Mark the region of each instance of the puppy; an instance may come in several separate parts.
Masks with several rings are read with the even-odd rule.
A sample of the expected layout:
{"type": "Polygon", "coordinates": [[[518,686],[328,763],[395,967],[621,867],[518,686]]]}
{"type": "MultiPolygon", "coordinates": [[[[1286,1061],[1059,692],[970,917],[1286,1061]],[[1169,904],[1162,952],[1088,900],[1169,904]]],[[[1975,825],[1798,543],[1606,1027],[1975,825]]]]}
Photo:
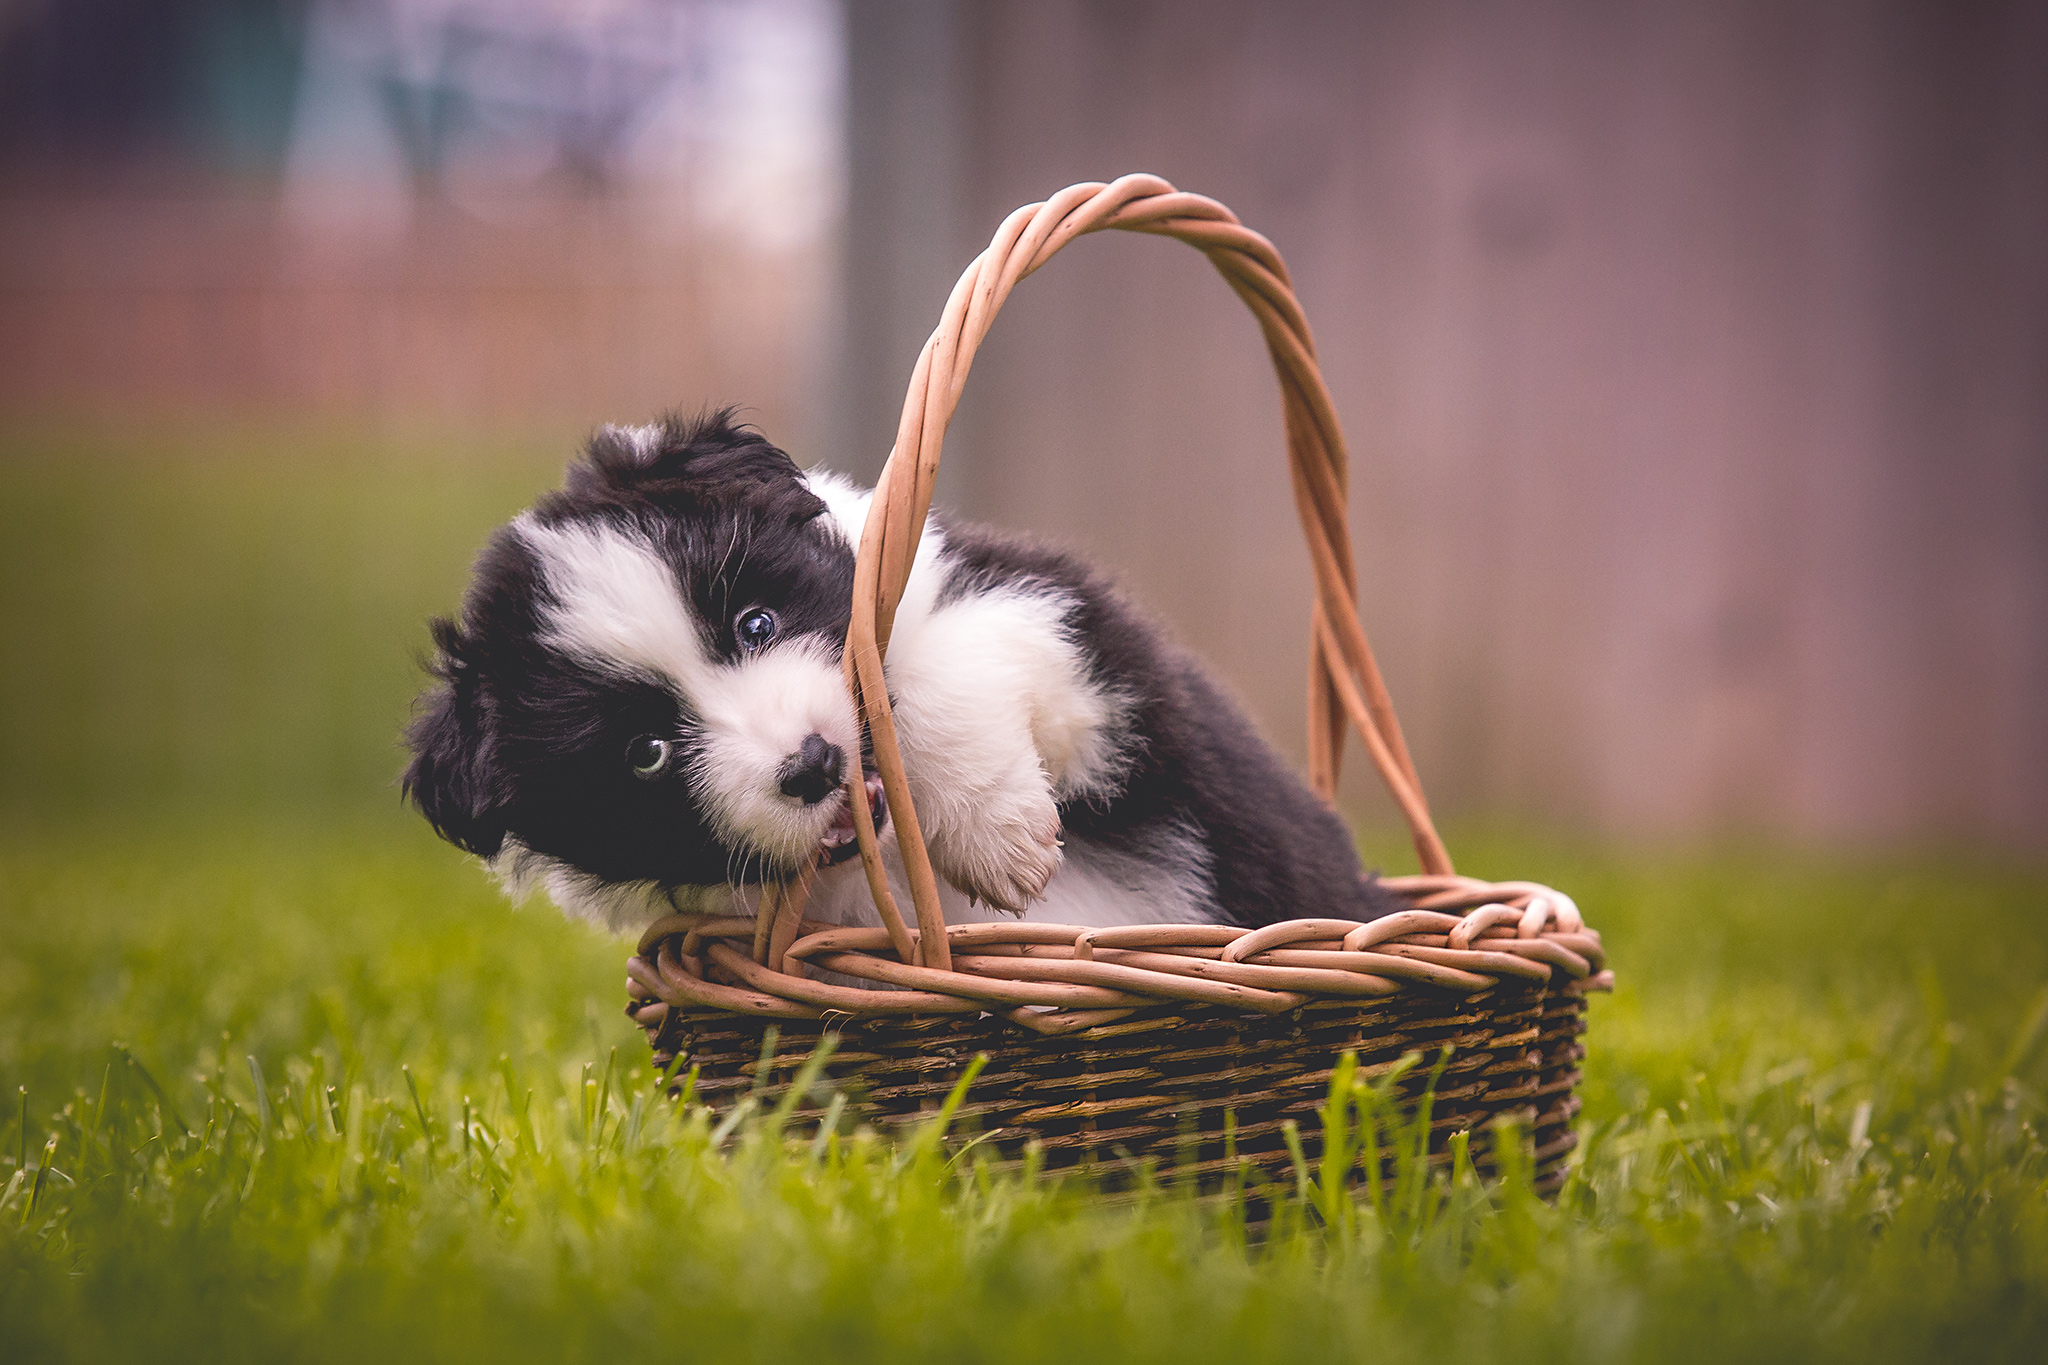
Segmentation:
{"type": "MultiPolygon", "coordinates": [[[[556,491],[494,535],[480,556],[459,618],[433,622],[437,678],[411,724],[405,791],[441,836],[488,861],[516,899],[542,887],[563,910],[620,933],[677,910],[752,914],[751,888],[819,867],[807,914],[829,923],[878,924],[857,858],[848,776],[860,770],[899,905],[910,904],[883,795],[841,669],[857,547],[870,495],[835,475],[802,471],[781,451],[725,413],[601,431],[556,491]]],[[[1395,906],[1361,869],[1345,826],[1275,755],[1211,678],[1098,575],[1069,555],[936,514],[925,528],[885,663],[904,764],[950,922],[1014,914],[1080,926],[1207,921],[1249,925],[1302,916],[1370,918],[1395,906]]]]}

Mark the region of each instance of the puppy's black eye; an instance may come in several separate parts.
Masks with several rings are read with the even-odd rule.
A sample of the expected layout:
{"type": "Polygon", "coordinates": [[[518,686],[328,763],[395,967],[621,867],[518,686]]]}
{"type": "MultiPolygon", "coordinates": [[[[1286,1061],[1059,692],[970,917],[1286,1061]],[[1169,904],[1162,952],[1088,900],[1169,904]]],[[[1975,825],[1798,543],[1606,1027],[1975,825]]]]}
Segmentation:
{"type": "Polygon", "coordinates": [[[740,649],[749,652],[759,650],[775,637],[779,624],[774,612],[764,608],[751,608],[738,617],[735,624],[735,637],[740,649]]]}
{"type": "Polygon", "coordinates": [[[633,774],[642,780],[652,781],[664,775],[672,763],[676,747],[672,741],[649,735],[641,735],[630,741],[626,751],[626,761],[633,774]]]}

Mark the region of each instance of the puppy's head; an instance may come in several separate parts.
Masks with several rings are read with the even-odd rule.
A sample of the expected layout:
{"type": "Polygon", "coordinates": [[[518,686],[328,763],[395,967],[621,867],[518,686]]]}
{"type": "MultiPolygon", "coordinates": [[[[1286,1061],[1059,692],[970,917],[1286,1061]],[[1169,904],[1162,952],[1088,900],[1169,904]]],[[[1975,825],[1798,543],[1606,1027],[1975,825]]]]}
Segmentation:
{"type": "Polygon", "coordinates": [[[862,740],[839,664],[852,598],[853,548],[787,455],[721,413],[699,420],[601,432],[557,491],[495,535],[480,557],[460,618],[434,623],[437,677],[406,737],[414,756],[403,785],[438,833],[492,862],[518,892],[539,880],[563,908],[617,929],[630,928],[698,890],[789,876],[821,856],[840,860],[854,852],[844,781],[861,768],[862,740]]]}

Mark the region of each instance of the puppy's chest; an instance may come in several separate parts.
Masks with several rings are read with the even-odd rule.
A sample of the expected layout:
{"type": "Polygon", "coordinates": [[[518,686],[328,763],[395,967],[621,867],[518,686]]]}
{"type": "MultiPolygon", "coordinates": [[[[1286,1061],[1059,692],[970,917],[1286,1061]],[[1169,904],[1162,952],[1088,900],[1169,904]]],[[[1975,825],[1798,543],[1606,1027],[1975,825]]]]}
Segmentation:
{"type": "MultiPolygon", "coordinates": [[[[1066,857],[1043,894],[1021,918],[1028,921],[1093,928],[1142,923],[1183,923],[1219,920],[1205,854],[1193,838],[1166,838],[1127,850],[1073,837],[1066,842],[1066,857]]],[[[818,879],[806,910],[806,918],[844,926],[879,927],[882,922],[859,862],[832,869],[818,879]]],[[[953,924],[1003,922],[1019,918],[985,904],[971,903],[965,894],[941,881],[940,900],[946,921],[953,924]]],[[[893,840],[886,846],[883,859],[891,891],[902,914],[910,917],[912,901],[893,840]]]]}

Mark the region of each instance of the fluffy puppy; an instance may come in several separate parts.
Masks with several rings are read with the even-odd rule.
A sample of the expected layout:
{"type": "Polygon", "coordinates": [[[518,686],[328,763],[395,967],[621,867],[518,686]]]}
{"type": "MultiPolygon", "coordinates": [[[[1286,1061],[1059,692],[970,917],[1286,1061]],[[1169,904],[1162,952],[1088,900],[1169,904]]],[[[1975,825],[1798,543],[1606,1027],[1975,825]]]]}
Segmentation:
{"type": "MultiPolygon", "coordinates": [[[[857,859],[847,780],[859,764],[900,905],[910,904],[884,802],[841,671],[857,544],[871,495],[835,475],[804,471],[755,432],[723,414],[600,432],[558,490],[494,535],[480,556],[459,618],[433,622],[438,686],[426,693],[406,738],[413,754],[403,787],[440,835],[489,862],[516,898],[542,887],[562,909],[614,931],[632,931],[678,908],[752,913],[750,888],[820,865],[808,913],[829,923],[878,923],[857,859]]],[[[1253,925],[1306,914],[1369,918],[1393,906],[1361,869],[1345,826],[1276,756],[1191,655],[1171,643],[1099,575],[1065,553],[935,515],[925,530],[885,662],[903,758],[950,922],[1008,913],[1075,925],[1208,921],[1253,925]]]]}

